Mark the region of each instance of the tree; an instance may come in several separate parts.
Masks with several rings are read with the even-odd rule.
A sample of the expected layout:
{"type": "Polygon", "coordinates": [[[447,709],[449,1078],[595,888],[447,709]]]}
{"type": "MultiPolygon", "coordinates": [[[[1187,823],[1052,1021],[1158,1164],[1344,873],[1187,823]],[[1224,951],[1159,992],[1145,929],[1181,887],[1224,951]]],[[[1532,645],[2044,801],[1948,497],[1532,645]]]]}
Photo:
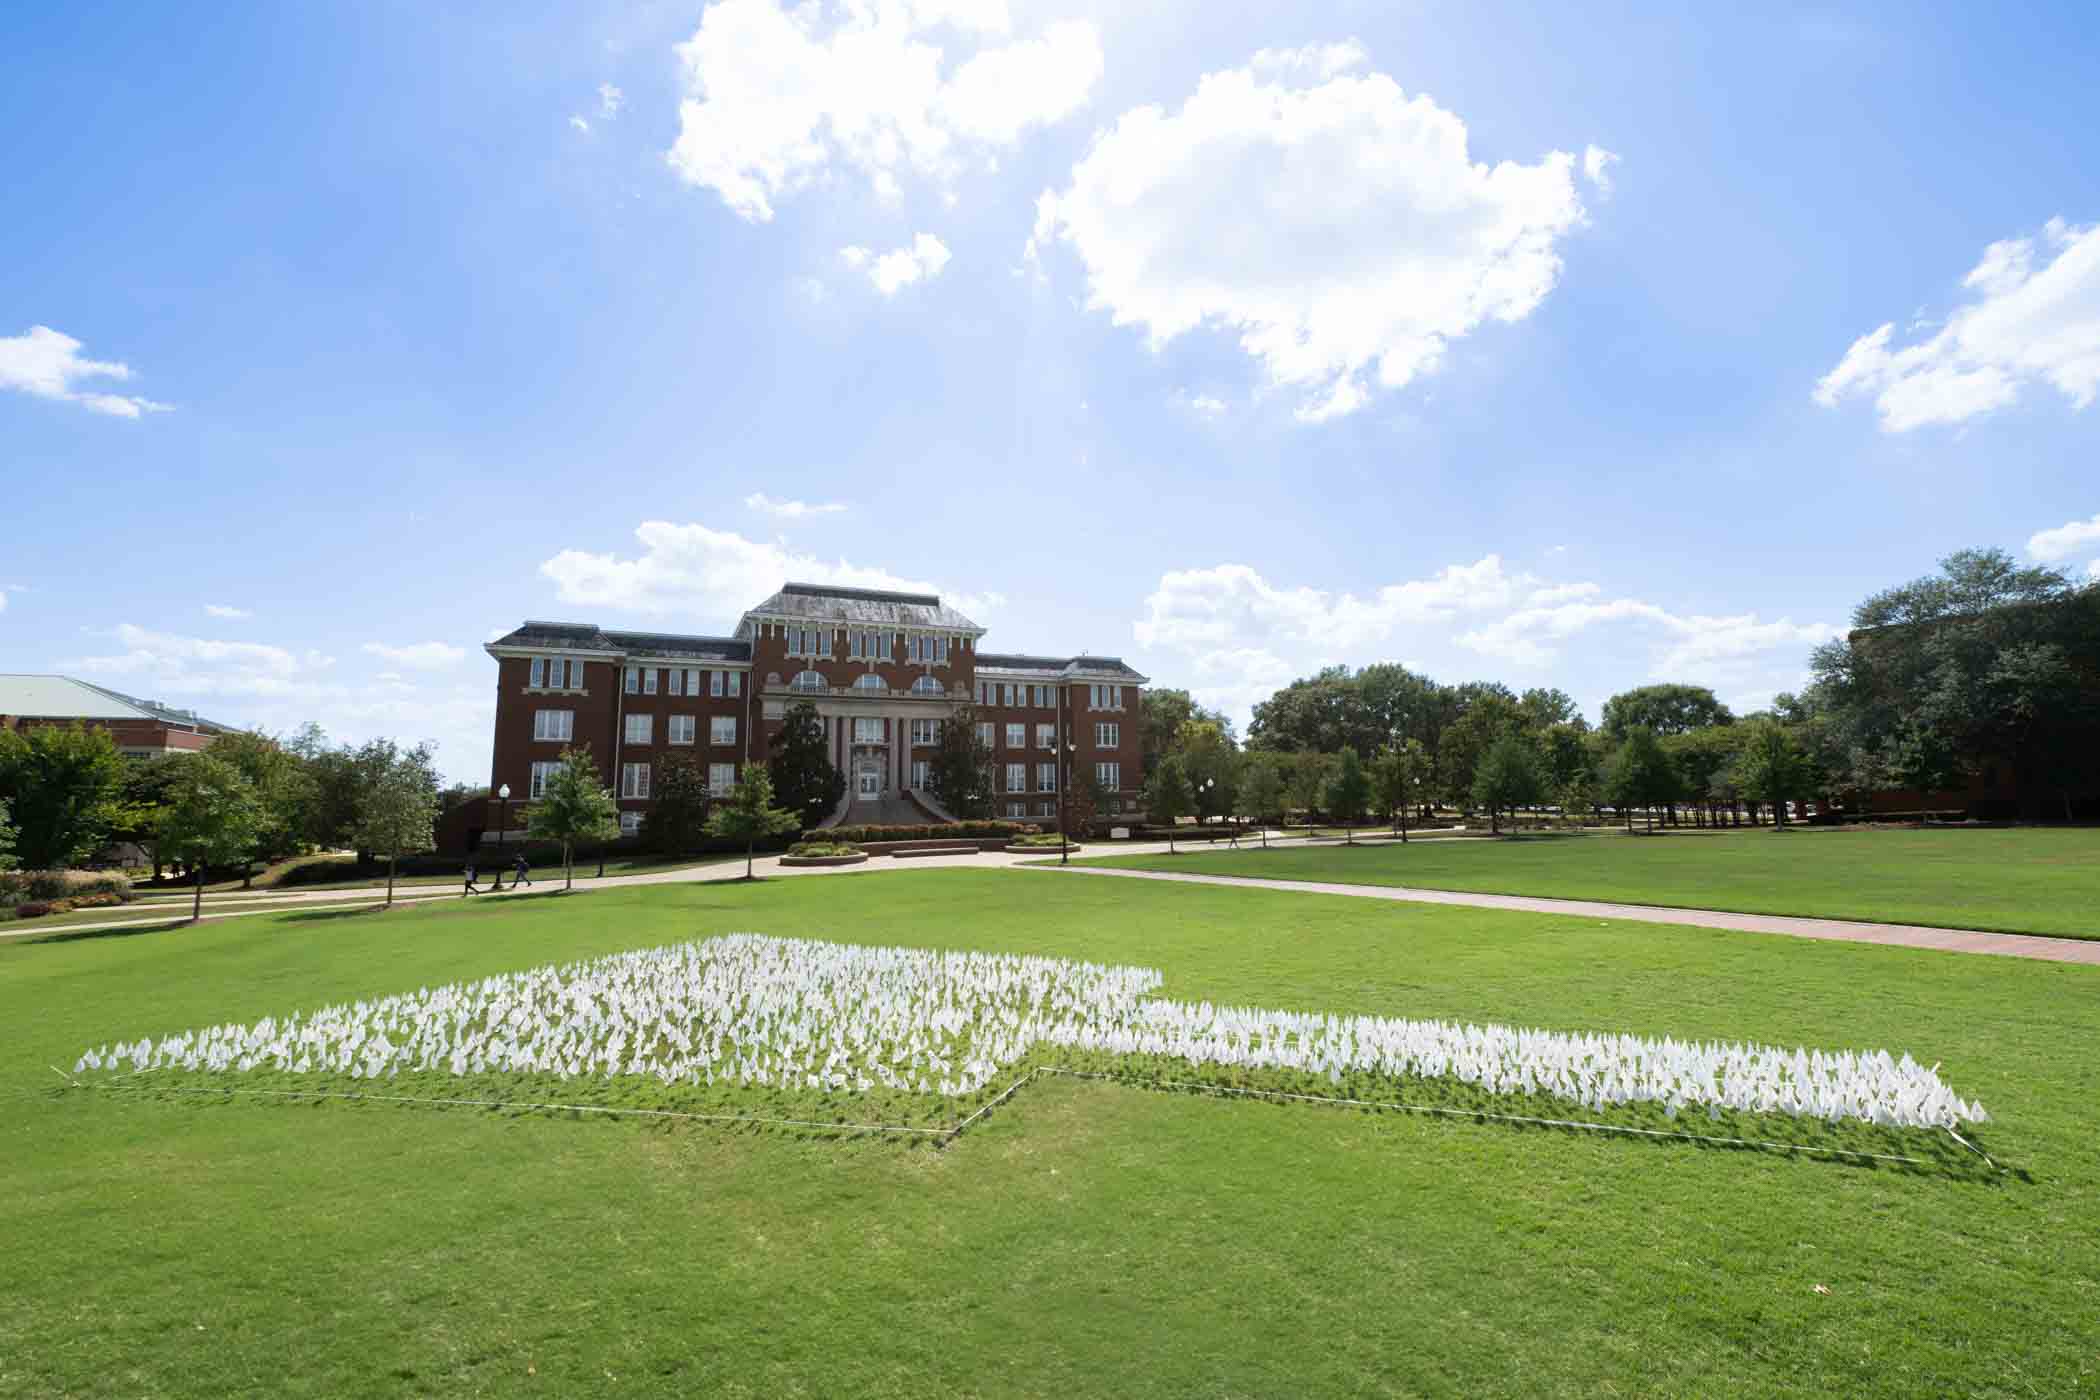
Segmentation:
{"type": "Polygon", "coordinates": [[[1272,820],[1280,819],[1284,797],[1284,781],[1278,760],[1273,755],[1259,754],[1250,757],[1246,764],[1242,781],[1237,791],[1239,815],[1261,824],[1263,845],[1267,845],[1267,825],[1272,820]]]}
{"type": "Polygon", "coordinates": [[[1437,761],[1441,786],[1453,803],[1462,807],[1470,805],[1478,763],[1495,741],[1505,735],[1522,733],[1525,729],[1524,714],[1516,699],[1501,687],[1476,686],[1472,689],[1463,712],[1443,730],[1437,761]]]}
{"type": "Polygon", "coordinates": [[[1228,727],[1215,719],[1193,718],[1184,722],[1175,740],[1174,755],[1179,758],[1191,787],[1195,813],[1200,820],[1207,820],[1212,814],[1232,811],[1235,801],[1239,756],[1228,727]]]}
{"type": "Polygon", "coordinates": [[[193,881],[193,923],[201,918],[201,901],[206,867],[247,860],[266,818],[251,784],[237,768],[209,752],[173,755],[155,761],[169,768],[165,795],[156,824],[157,838],[167,853],[189,867],[193,881]]]}
{"type": "Polygon", "coordinates": [[[935,799],[957,820],[984,819],[992,814],[995,802],[992,775],[992,750],[978,738],[975,707],[965,702],[941,725],[929,764],[928,786],[935,799]]]}
{"type": "Polygon", "coordinates": [[[110,840],[135,843],[150,849],[156,882],[162,877],[165,856],[157,834],[158,819],[167,799],[168,789],[178,770],[155,758],[126,757],[125,778],[118,806],[118,815],[109,834],[110,840]]]}
{"type": "Polygon", "coordinates": [[[692,853],[703,839],[710,803],[706,768],[698,757],[690,753],[673,751],[662,756],[652,780],[652,809],[646,818],[643,835],[648,846],[662,853],[675,856],[692,853]]]}
{"type": "MultiPolygon", "coordinates": [[[[564,748],[555,770],[544,779],[540,796],[528,807],[526,829],[533,838],[559,842],[562,847],[566,891],[573,888],[573,846],[583,841],[608,841],[619,834],[618,807],[610,790],[602,783],[596,763],[587,746],[564,748]]],[[[712,834],[713,826],[710,816],[706,829],[712,834]]],[[[752,767],[747,774],[760,771],[752,767]]]]}
{"type": "Polygon", "coordinates": [[[300,760],[271,736],[259,732],[237,731],[221,735],[211,746],[211,755],[235,768],[247,782],[257,805],[258,817],[254,832],[255,846],[240,859],[243,888],[251,888],[255,861],[267,862],[295,852],[306,839],[300,825],[306,809],[303,795],[311,782],[300,760]]]}
{"type": "Polygon", "coordinates": [[[727,801],[718,805],[708,820],[707,829],[710,835],[728,839],[744,839],[747,850],[747,880],[755,879],[753,867],[756,840],[801,829],[798,815],[774,805],[774,793],[770,777],[764,768],[754,765],[746,768],[742,779],[727,801]]]}
{"type": "Polygon", "coordinates": [[[813,703],[804,699],[788,709],[781,730],[774,740],[767,763],[768,773],[780,806],[795,813],[805,829],[818,826],[837,809],[846,791],[847,779],[831,761],[822,722],[813,703]]]}
{"type": "Polygon", "coordinates": [[[1314,815],[1325,795],[1333,760],[1326,754],[1307,752],[1294,755],[1287,771],[1287,800],[1305,812],[1308,840],[1315,834],[1314,815]]]}
{"type": "Polygon", "coordinates": [[[1093,768],[1074,763],[1069,765],[1061,785],[1060,802],[1060,827],[1065,840],[1069,842],[1075,834],[1087,836],[1106,795],[1093,768]]]}
{"type": "Polygon", "coordinates": [[[1634,806],[1647,808],[1649,829],[1653,831],[1653,810],[1655,806],[1676,800],[1681,790],[1679,777],[1653,731],[1643,726],[1636,726],[1627,730],[1623,741],[1612,762],[1606,783],[1607,798],[1625,814],[1630,832],[1634,806]]]}
{"type": "Polygon", "coordinates": [[[1603,706],[1601,729],[1614,740],[1623,740],[1630,728],[1645,727],[1659,737],[1685,733],[1696,729],[1732,723],[1735,716],[1707,687],[1683,684],[1658,684],[1641,687],[1610,697],[1603,706]]]}
{"type": "Polygon", "coordinates": [[[1737,786],[1754,801],[1765,801],[1773,807],[1775,831],[1787,825],[1787,801],[1800,794],[1804,769],[1802,755],[1793,737],[1774,719],[1758,718],[1747,721],[1741,750],[1735,766],[1737,786]]]}
{"type": "Polygon", "coordinates": [[[17,862],[13,854],[16,840],[14,827],[11,823],[9,805],[5,800],[0,800],[0,872],[12,869],[17,862]]]}
{"type": "Polygon", "coordinates": [[[1371,786],[1361,761],[1354,749],[1344,748],[1339,755],[1334,771],[1326,787],[1325,798],[1330,811],[1342,821],[1346,842],[1353,845],[1353,825],[1363,817],[1371,798],[1371,786]]]}
{"type": "Polygon", "coordinates": [[[1499,813],[1503,809],[1537,802],[1542,794],[1543,785],[1536,756],[1530,744],[1513,734],[1505,734],[1491,743],[1477,764],[1472,795],[1474,803],[1489,809],[1492,834],[1499,834],[1499,813]]]}
{"type": "Polygon", "coordinates": [[[110,734],[77,722],[69,726],[41,725],[25,730],[0,730],[0,799],[9,802],[16,831],[18,857],[28,869],[64,869],[94,853],[121,818],[121,798],[127,769],[110,734]]]}
{"type": "Polygon", "coordinates": [[[1374,762],[1372,774],[1377,799],[1405,843],[1408,839],[1407,822],[1410,809],[1421,800],[1432,771],[1432,764],[1425,748],[1418,739],[1408,738],[1383,748],[1374,762]]]}
{"type": "Polygon", "coordinates": [[[1142,767],[1141,781],[1149,781],[1159,762],[1171,754],[1182,752],[1183,726],[1191,721],[1216,725],[1229,746],[1234,742],[1231,721],[1220,712],[1208,709],[1195,702],[1187,691],[1176,689],[1145,690],[1141,697],[1140,739],[1142,767]]]}
{"type": "Polygon", "coordinates": [[[1147,795],[1148,816],[1153,822],[1166,826],[1169,832],[1170,854],[1174,851],[1175,827],[1181,817],[1191,812],[1192,796],[1180,759],[1172,756],[1162,760],[1152,779],[1147,795]]]}
{"type": "Polygon", "coordinates": [[[398,857],[405,852],[422,852],[434,849],[434,828],[438,813],[438,783],[430,751],[425,745],[403,751],[392,740],[375,739],[358,750],[358,768],[363,777],[353,834],[359,849],[386,855],[388,867],[386,906],[391,907],[398,857]]]}

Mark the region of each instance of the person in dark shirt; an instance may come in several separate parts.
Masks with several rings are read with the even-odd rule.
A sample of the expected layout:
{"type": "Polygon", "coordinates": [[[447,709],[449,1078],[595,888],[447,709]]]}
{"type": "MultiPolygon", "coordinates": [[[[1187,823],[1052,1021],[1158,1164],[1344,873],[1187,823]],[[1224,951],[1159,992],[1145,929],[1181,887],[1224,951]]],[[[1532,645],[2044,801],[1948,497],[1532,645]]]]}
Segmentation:
{"type": "Polygon", "coordinates": [[[471,861],[464,866],[464,884],[463,895],[469,895],[481,893],[476,883],[476,867],[471,861]]]}
{"type": "Polygon", "coordinates": [[[526,855],[521,851],[516,858],[514,866],[514,873],[513,888],[534,883],[529,876],[529,865],[526,855]]]}

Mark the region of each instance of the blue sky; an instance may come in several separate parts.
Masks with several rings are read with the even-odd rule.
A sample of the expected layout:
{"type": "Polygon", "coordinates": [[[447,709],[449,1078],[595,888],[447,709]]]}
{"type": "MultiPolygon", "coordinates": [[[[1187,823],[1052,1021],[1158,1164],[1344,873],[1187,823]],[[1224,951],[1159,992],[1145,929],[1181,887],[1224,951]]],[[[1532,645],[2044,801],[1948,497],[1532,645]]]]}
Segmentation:
{"type": "Polygon", "coordinates": [[[717,632],[785,577],[933,585],[975,611],[995,648],[1115,654],[1238,715],[1276,685],[1323,663],[1399,660],[1444,679],[1561,685],[1589,707],[1634,683],[1693,679],[1748,707],[1801,682],[1807,653],[1864,596],[1965,545],[1998,545],[2085,573],[2100,550],[2100,162],[2099,40],[2081,7],[1706,7],[892,2],[782,10],[769,0],[627,6],[13,7],[0,20],[8,216],[0,222],[0,641],[7,670],[60,670],[248,724],[435,739],[448,775],[485,779],[493,669],[480,644],[526,616],[717,632]]]}

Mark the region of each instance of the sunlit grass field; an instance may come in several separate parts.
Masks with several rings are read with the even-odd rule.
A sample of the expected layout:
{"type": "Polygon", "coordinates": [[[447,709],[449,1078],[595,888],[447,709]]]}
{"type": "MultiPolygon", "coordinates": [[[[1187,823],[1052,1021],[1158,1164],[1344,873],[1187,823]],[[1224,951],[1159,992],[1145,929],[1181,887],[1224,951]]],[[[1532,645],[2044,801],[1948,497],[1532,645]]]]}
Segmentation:
{"type": "Polygon", "coordinates": [[[1659,836],[1531,836],[1495,841],[1426,841],[1358,847],[1294,846],[1287,839],[1223,850],[1205,846],[1162,856],[1088,856],[1087,863],[1185,872],[1540,896],[2100,938],[2100,829],[1951,830],[1799,829],[1777,832],[1767,829],[1721,833],[1682,832],[1659,836]]]}
{"type": "Polygon", "coordinates": [[[2091,1150],[2100,970],[2025,961],[1262,891],[1083,879],[1046,871],[908,871],[725,885],[677,885],[344,915],[286,913],[170,931],[0,945],[0,1394],[495,1393],[1158,1395],[1392,1393],[2062,1393],[2100,1382],[2090,1329],[2100,1288],[2100,1155],[2091,1150]],[[88,1045],[736,930],[865,942],[1041,953],[1160,967],[1168,995],[1238,1003],[1912,1052],[1996,1116],[1980,1140],[2008,1170],[1993,1175],[1957,1154],[1924,1171],[1553,1130],[1041,1080],[944,1149],[877,1139],[483,1110],[281,1103],[68,1089],[57,1074],[88,1045]]]}

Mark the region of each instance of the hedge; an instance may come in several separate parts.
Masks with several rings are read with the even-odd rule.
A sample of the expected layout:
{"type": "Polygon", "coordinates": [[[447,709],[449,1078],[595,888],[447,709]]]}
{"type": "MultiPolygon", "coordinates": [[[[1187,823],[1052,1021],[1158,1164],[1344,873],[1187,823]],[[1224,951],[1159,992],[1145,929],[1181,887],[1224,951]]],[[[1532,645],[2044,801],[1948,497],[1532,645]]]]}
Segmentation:
{"type": "Polygon", "coordinates": [[[973,820],[935,824],[863,825],[844,825],[828,828],[814,828],[804,833],[804,839],[834,841],[848,843],[964,839],[1012,838],[1041,832],[1040,826],[1033,823],[999,820],[973,820]]]}
{"type": "Polygon", "coordinates": [[[113,895],[120,902],[132,894],[132,880],[121,873],[54,870],[0,872],[0,906],[9,906],[31,901],[56,901],[90,895],[113,895]]]}

